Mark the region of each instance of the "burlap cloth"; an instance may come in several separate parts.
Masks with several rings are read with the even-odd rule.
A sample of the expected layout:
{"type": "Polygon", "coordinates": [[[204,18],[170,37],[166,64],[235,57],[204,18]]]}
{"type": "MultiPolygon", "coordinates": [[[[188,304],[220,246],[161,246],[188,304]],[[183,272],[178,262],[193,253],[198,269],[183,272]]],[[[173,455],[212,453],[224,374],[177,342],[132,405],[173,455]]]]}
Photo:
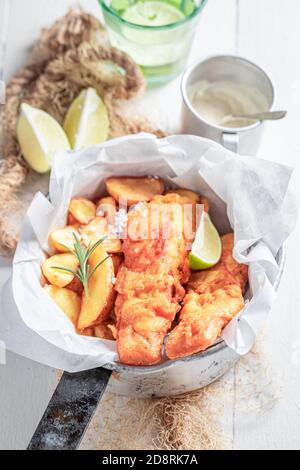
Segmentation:
{"type": "MultiPolygon", "coordinates": [[[[70,104],[83,88],[90,86],[95,87],[104,99],[110,116],[110,138],[142,131],[163,135],[148,123],[146,119],[123,115],[119,109],[119,102],[133,98],[144,91],[144,80],[139,68],[127,55],[109,46],[104,28],[94,17],[78,9],[73,9],[65,17],[43,32],[31,55],[29,63],[14,76],[8,84],[6,105],[0,110],[1,128],[0,196],[0,250],[2,254],[14,254],[18,236],[18,216],[21,217],[34,190],[47,188],[48,178],[33,174],[24,161],[16,139],[16,125],[20,103],[24,101],[45,110],[61,123],[70,104]]],[[[269,410],[276,403],[278,387],[274,385],[274,372],[258,348],[242,360],[236,368],[213,385],[180,397],[144,400],[121,397],[106,393],[83,440],[82,449],[156,449],[177,450],[232,449],[234,438],[234,420],[233,411],[262,413],[269,410]]]]}
{"type": "Polygon", "coordinates": [[[81,90],[87,87],[94,87],[104,99],[110,118],[110,138],[143,131],[163,135],[160,131],[154,129],[145,118],[135,118],[124,115],[119,111],[119,105],[122,101],[130,99],[144,92],[144,79],[138,66],[124,53],[109,46],[105,30],[96,18],[78,9],[72,9],[65,17],[58,21],[49,29],[43,30],[39,41],[35,46],[29,59],[29,63],[16,74],[7,85],[6,103],[0,110],[1,135],[0,162],[0,253],[11,255],[15,249],[18,236],[16,216],[21,216],[28,201],[21,189],[30,190],[31,185],[37,190],[44,179],[33,175],[23,158],[16,137],[16,127],[20,103],[25,102],[45,110],[61,123],[71,103],[81,90]]]}

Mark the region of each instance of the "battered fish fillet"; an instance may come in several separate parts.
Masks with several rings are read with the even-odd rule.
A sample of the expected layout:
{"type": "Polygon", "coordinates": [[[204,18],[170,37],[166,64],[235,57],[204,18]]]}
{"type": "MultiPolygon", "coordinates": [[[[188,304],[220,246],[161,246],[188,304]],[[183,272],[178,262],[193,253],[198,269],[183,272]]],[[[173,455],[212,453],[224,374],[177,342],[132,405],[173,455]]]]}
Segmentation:
{"type": "Polygon", "coordinates": [[[189,293],[185,298],[183,307],[180,316],[180,323],[170,334],[166,347],[167,356],[171,359],[187,356],[204,350],[211,346],[220,335],[223,329],[230,321],[244,306],[244,301],[240,287],[236,285],[225,286],[223,289],[217,289],[214,293],[210,293],[198,295],[194,292],[189,293]]]}
{"type": "Polygon", "coordinates": [[[198,226],[201,220],[203,210],[208,213],[209,209],[209,203],[207,199],[199,196],[199,203],[195,203],[195,200],[190,198],[187,196],[183,196],[176,193],[169,193],[163,196],[155,196],[152,201],[152,204],[179,204],[182,208],[182,221],[183,227],[182,227],[184,236],[187,243],[187,246],[190,250],[195,238],[198,226]]]}
{"type": "Polygon", "coordinates": [[[188,284],[188,293],[184,300],[184,305],[181,311],[179,324],[171,333],[167,341],[166,350],[167,356],[171,359],[187,356],[204,350],[213,344],[220,335],[223,329],[239,311],[243,308],[244,304],[243,294],[248,280],[248,270],[247,266],[237,263],[234,259],[232,253],[234,242],[233,234],[228,234],[222,237],[222,255],[219,262],[216,266],[205,271],[197,272],[192,275],[188,284]]]}
{"type": "Polygon", "coordinates": [[[151,214],[151,204],[145,204],[129,213],[128,229],[132,229],[123,245],[125,261],[117,276],[116,289],[118,293],[115,308],[117,319],[117,337],[118,351],[121,362],[130,365],[149,365],[159,363],[162,357],[162,349],[165,336],[169,331],[172,323],[177,313],[180,309],[180,302],[186,293],[181,284],[186,283],[189,277],[189,272],[185,242],[182,230],[178,232],[177,227],[181,225],[182,212],[180,204],[161,197],[155,204],[172,214],[168,221],[159,212],[158,236],[154,239],[149,235],[146,239],[138,235],[141,228],[146,227],[153,218],[151,214]]]}

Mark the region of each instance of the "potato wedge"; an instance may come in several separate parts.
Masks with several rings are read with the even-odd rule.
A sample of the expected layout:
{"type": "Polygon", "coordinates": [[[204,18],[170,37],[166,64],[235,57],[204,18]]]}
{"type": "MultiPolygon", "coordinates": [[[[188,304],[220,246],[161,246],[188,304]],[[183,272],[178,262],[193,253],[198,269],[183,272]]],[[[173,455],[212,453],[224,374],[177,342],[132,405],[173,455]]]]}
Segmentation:
{"type": "Polygon", "coordinates": [[[90,243],[95,244],[97,241],[105,236],[107,237],[104,241],[102,245],[104,249],[107,253],[120,253],[122,249],[122,245],[120,240],[114,236],[113,239],[109,234],[109,228],[107,220],[103,217],[96,217],[87,225],[82,229],[81,235],[83,243],[87,245],[90,243]]]}
{"type": "MultiPolygon", "coordinates": [[[[113,307],[116,294],[113,286],[114,274],[114,267],[112,259],[108,258],[96,271],[89,281],[89,297],[86,296],[85,292],[83,292],[82,299],[82,305],[78,323],[78,330],[81,331],[93,326],[104,322],[109,315],[113,307]]],[[[101,260],[105,259],[107,255],[102,246],[100,244],[90,257],[89,262],[90,269],[93,270],[101,260]]]]}
{"type": "Polygon", "coordinates": [[[123,256],[115,254],[114,253],[111,257],[113,262],[114,268],[115,276],[117,276],[119,270],[123,262],[124,261],[123,256]]]}
{"type": "Polygon", "coordinates": [[[41,287],[46,287],[44,286],[48,285],[48,283],[44,275],[42,274],[41,273],[40,279],[40,283],[41,287]]]}
{"type": "Polygon", "coordinates": [[[50,246],[56,251],[62,253],[66,253],[73,250],[74,246],[74,232],[79,238],[79,232],[78,230],[80,226],[78,225],[74,225],[70,226],[66,226],[65,228],[56,230],[51,233],[48,240],[50,246]]]}
{"type": "Polygon", "coordinates": [[[81,296],[83,291],[83,285],[80,280],[76,277],[75,276],[71,283],[66,286],[69,289],[75,292],[81,296]]]}
{"type": "Polygon", "coordinates": [[[96,205],[91,201],[87,199],[83,198],[76,198],[71,201],[69,208],[69,216],[71,216],[78,222],[83,225],[88,224],[96,215],[96,205]]]}
{"type": "Polygon", "coordinates": [[[49,294],[54,301],[61,309],[69,319],[74,325],[76,328],[81,308],[81,297],[74,292],[66,288],[60,288],[52,285],[44,286],[45,291],[49,294]]]}
{"type": "Polygon", "coordinates": [[[95,335],[95,333],[93,328],[88,328],[86,329],[81,332],[78,331],[78,335],[79,334],[82,336],[90,337],[94,337],[95,335]]]}
{"type": "Polygon", "coordinates": [[[42,270],[43,274],[50,284],[59,287],[65,287],[69,285],[73,280],[75,276],[70,273],[55,269],[55,267],[58,267],[70,269],[76,272],[79,266],[79,262],[75,255],[68,253],[56,255],[47,259],[42,266],[42,270]]]}
{"type": "Polygon", "coordinates": [[[178,189],[176,189],[168,191],[168,193],[172,193],[179,194],[180,196],[188,198],[190,201],[191,199],[191,203],[200,203],[200,196],[196,193],[188,189],[180,188],[178,189]]]}
{"type": "Polygon", "coordinates": [[[97,204],[97,211],[96,215],[101,217],[105,217],[109,225],[114,225],[117,211],[117,205],[115,199],[112,197],[104,197],[99,200],[97,204]]]}
{"type": "Polygon", "coordinates": [[[78,223],[76,219],[69,213],[68,216],[68,225],[74,225],[78,223]]]}
{"type": "Polygon", "coordinates": [[[106,184],[107,192],[119,203],[120,198],[127,200],[127,204],[130,206],[140,202],[150,201],[154,196],[163,194],[164,190],[164,183],[160,178],[148,177],[112,177],[106,180],[106,184]]]}
{"type": "Polygon", "coordinates": [[[96,338],[110,340],[115,340],[111,329],[109,324],[107,323],[106,323],[99,325],[95,326],[94,330],[94,334],[96,338]]]}
{"type": "Polygon", "coordinates": [[[115,207],[116,210],[117,208],[117,203],[115,199],[113,197],[109,196],[106,196],[99,199],[96,205],[98,210],[99,206],[111,206],[115,207]]]}

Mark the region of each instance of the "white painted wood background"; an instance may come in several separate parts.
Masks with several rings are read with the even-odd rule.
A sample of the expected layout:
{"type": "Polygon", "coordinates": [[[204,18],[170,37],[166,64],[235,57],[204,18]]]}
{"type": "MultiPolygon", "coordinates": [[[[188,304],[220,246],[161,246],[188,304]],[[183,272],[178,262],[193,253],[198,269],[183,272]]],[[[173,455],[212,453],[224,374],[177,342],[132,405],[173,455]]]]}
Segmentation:
{"type": "MultiPolygon", "coordinates": [[[[190,60],[220,53],[232,53],[241,55],[256,62],[268,72],[275,82],[278,108],[286,108],[290,111],[287,119],[281,122],[270,124],[266,130],[260,151],[262,157],[291,165],[296,168],[291,187],[295,194],[299,193],[300,181],[299,163],[300,153],[300,58],[299,54],[300,34],[299,22],[300,16],[300,0],[209,0],[202,17],[192,51],[190,60]]],[[[300,291],[299,287],[300,271],[299,236],[300,230],[299,224],[288,242],[288,258],[278,297],[267,326],[267,347],[272,358],[273,365],[282,379],[281,399],[271,411],[261,416],[254,413],[246,415],[237,410],[232,410],[234,435],[233,440],[234,449],[300,449],[300,291]]],[[[26,447],[57,383],[56,371],[8,353],[6,366],[0,365],[0,449],[22,449],[26,447]]],[[[5,3],[9,5],[8,45],[3,63],[0,67],[4,69],[4,76],[7,80],[23,63],[30,47],[39,34],[40,28],[49,25],[66,11],[75,0],[0,0],[0,38],[5,3]]],[[[133,105],[139,111],[146,107],[149,114],[172,131],[180,130],[180,100],[179,79],[161,89],[152,91],[133,105]]],[[[97,0],[82,0],[79,4],[96,14],[100,15],[97,0]]],[[[0,272],[1,280],[5,279],[9,271],[9,264],[2,261],[0,272]]]]}

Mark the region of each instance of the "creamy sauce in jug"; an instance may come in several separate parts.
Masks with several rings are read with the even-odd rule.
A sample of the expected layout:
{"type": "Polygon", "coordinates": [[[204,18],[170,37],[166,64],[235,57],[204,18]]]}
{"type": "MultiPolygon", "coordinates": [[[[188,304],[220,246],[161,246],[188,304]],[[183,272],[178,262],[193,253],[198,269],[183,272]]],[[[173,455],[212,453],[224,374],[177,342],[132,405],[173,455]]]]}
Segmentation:
{"type": "Polygon", "coordinates": [[[220,81],[210,82],[206,80],[201,80],[192,85],[187,92],[191,103],[195,111],[203,118],[211,124],[224,127],[236,128],[248,126],[256,122],[255,120],[240,118],[233,117],[241,114],[249,114],[267,111],[269,110],[269,105],[267,99],[258,89],[242,84],[236,83],[229,81],[220,81]]]}

